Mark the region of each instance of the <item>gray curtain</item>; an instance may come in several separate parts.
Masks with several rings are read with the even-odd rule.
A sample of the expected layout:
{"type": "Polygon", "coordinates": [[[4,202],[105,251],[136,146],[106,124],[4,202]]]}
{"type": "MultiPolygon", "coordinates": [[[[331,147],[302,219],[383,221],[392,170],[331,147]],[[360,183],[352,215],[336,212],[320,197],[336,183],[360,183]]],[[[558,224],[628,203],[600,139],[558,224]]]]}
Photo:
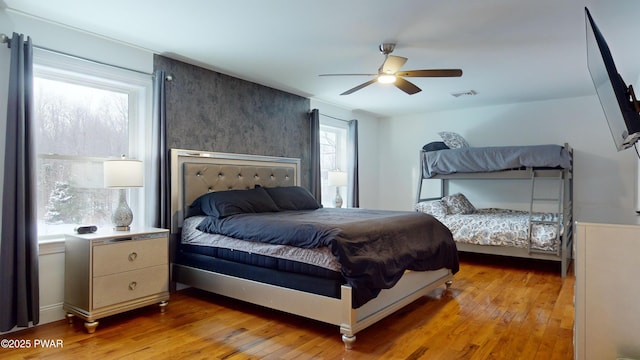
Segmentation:
{"type": "Polygon", "coordinates": [[[30,38],[24,39],[24,35],[14,33],[9,43],[11,53],[6,126],[6,137],[4,165],[4,185],[2,199],[2,222],[0,244],[0,331],[8,331],[16,326],[25,327],[39,322],[38,248],[35,188],[35,147],[33,131],[33,74],[32,47],[30,38]]]}
{"type": "Polygon", "coordinates": [[[313,109],[309,114],[309,118],[311,125],[311,158],[310,191],[319,203],[321,203],[321,189],[322,191],[321,178],[320,153],[320,124],[319,109],[313,109]]]}
{"type": "Polygon", "coordinates": [[[359,207],[359,193],[358,148],[358,120],[352,120],[348,122],[349,126],[347,143],[348,151],[348,185],[347,189],[349,193],[348,197],[349,201],[348,207],[352,207],[356,208],[359,207]]]}
{"type": "Polygon", "coordinates": [[[165,81],[167,76],[165,71],[158,70],[154,72],[153,87],[153,138],[154,160],[152,163],[152,173],[157,177],[155,183],[155,196],[158,202],[154,208],[156,213],[153,226],[166,229],[170,227],[169,186],[169,156],[167,147],[166,122],[166,108],[165,81]]]}

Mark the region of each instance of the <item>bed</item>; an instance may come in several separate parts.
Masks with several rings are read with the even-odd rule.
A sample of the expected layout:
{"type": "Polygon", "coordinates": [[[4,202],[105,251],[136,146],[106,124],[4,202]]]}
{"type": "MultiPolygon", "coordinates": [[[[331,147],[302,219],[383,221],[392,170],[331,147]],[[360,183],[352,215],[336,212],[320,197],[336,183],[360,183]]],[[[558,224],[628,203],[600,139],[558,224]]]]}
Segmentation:
{"type": "Polygon", "coordinates": [[[420,177],[415,207],[417,211],[432,214],[451,229],[460,251],[559,261],[561,275],[565,278],[572,256],[573,220],[572,202],[573,196],[573,152],[568,144],[558,145],[513,146],[495,147],[471,147],[463,144],[451,149],[442,142],[426,144],[420,153],[420,177]],[[526,191],[530,192],[528,210],[499,209],[495,208],[477,209],[463,194],[450,192],[450,182],[472,180],[505,180],[524,181],[526,191]],[[428,197],[422,195],[424,183],[430,180],[440,181],[440,195],[428,197]],[[541,196],[537,190],[543,178],[552,181],[556,192],[554,196],[541,196]]]}
{"type": "Polygon", "coordinates": [[[299,187],[300,159],[219,153],[171,149],[171,229],[172,281],[255,304],[339,326],[346,349],[353,347],[356,333],[441,286],[448,288],[458,267],[457,252],[449,230],[430,215],[414,217],[412,212],[388,212],[358,209],[308,209],[300,206],[305,190],[299,187]],[[411,246],[400,251],[403,255],[396,260],[384,258],[372,268],[383,268],[379,274],[361,260],[372,254],[395,251],[404,237],[410,238],[418,233],[431,233],[433,239],[426,242],[409,242],[411,246]],[[246,201],[256,210],[233,212],[246,201]],[[366,238],[373,227],[381,234],[372,241],[366,238]],[[290,228],[288,221],[302,221],[304,226],[290,228]],[[290,209],[290,191],[296,192],[296,201],[290,209]],[[415,259],[404,265],[393,265],[406,260],[407,255],[415,259]],[[263,193],[277,204],[274,210],[263,193]],[[388,229],[394,223],[398,223],[398,229],[388,229]],[[346,220],[348,216],[356,216],[356,220],[346,220]],[[381,242],[385,237],[392,243],[381,242]]]}

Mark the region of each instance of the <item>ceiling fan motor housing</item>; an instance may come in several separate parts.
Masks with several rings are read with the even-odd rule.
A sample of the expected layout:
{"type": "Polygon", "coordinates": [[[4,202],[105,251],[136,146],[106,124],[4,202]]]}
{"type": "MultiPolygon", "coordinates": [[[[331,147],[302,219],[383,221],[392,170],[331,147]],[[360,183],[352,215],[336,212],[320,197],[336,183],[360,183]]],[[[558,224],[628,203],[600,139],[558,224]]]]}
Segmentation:
{"type": "Polygon", "coordinates": [[[391,53],[395,48],[396,44],[394,43],[383,43],[379,45],[379,49],[382,54],[387,55],[391,53]]]}

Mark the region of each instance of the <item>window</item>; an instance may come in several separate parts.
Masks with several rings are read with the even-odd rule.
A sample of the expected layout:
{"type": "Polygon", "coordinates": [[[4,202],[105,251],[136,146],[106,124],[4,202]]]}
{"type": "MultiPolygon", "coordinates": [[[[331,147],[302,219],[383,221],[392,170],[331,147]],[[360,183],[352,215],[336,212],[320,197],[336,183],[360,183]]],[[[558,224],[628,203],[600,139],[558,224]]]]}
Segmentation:
{"type": "MultiPolygon", "coordinates": [[[[347,171],[347,136],[348,126],[346,122],[327,119],[329,120],[323,120],[320,126],[320,155],[322,187],[322,205],[326,207],[334,207],[334,200],[336,197],[336,187],[329,184],[329,172],[338,171],[347,171]]],[[[348,203],[346,186],[342,186],[337,188],[343,200],[343,208],[348,203]]]]}
{"type": "MultiPolygon", "coordinates": [[[[59,238],[79,225],[111,226],[112,207],[116,205],[118,193],[114,190],[103,188],[103,160],[117,158],[121,155],[142,160],[145,156],[145,125],[149,117],[149,98],[152,77],[43,50],[37,49],[34,53],[34,110],[37,162],[37,202],[38,236],[41,241],[59,238]]],[[[139,189],[131,189],[129,204],[134,214],[134,222],[142,224],[144,217],[144,192],[139,189]]]]}

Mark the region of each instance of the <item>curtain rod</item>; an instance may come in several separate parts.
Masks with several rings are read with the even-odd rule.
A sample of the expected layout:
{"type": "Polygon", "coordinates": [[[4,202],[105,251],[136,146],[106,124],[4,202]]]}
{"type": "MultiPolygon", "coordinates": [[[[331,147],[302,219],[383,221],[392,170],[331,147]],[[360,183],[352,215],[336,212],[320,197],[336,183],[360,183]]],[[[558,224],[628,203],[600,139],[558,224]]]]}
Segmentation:
{"type": "MultiPolygon", "coordinates": [[[[51,49],[46,47],[40,46],[34,44],[33,47],[42,50],[74,58],[95,63],[120,69],[128,71],[135,72],[140,74],[153,76],[153,74],[138,70],[133,69],[96,60],[72,54],[57,50],[51,49]]],[[[0,33],[0,43],[9,43],[11,39],[10,37],[3,33],[0,33]]]]}
{"type": "Polygon", "coordinates": [[[323,116],[334,119],[335,120],[341,121],[349,123],[352,120],[347,120],[339,118],[324,114],[320,113],[321,116],[323,116]]]}

